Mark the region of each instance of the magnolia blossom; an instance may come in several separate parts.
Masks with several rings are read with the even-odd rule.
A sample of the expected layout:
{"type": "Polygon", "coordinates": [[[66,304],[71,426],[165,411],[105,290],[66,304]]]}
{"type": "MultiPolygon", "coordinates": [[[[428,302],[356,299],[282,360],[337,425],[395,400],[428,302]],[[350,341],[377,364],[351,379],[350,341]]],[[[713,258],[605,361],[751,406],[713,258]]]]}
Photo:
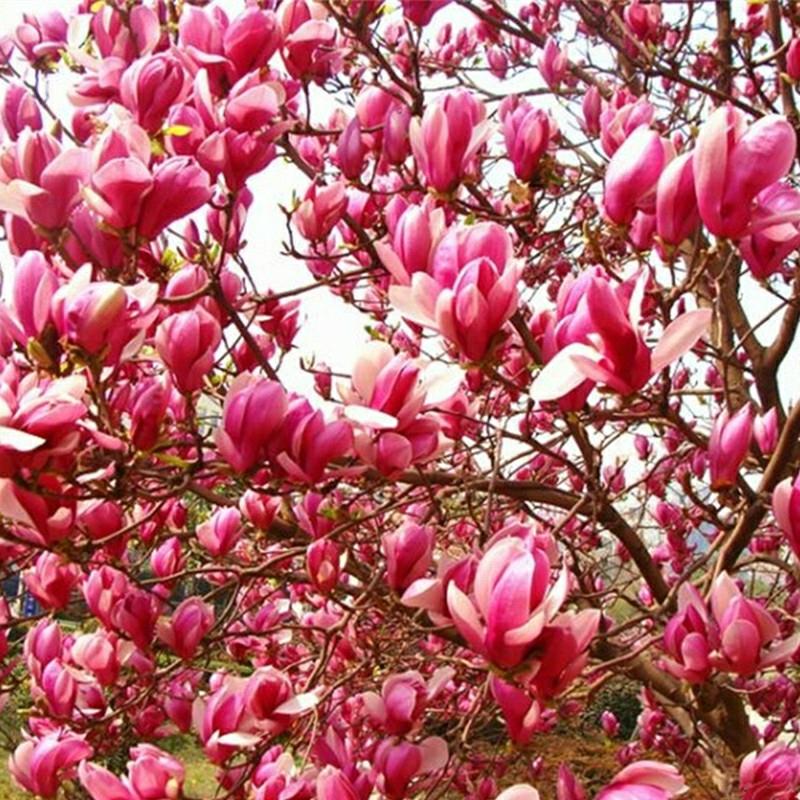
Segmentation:
{"type": "Polygon", "coordinates": [[[785,176],[794,160],[796,148],[796,137],[791,125],[785,118],[775,115],[765,115],[748,127],[744,112],[729,105],[724,105],[713,112],[700,130],[693,156],[693,169],[699,212],[705,226],[717,237],[738,238],[747,232],[751,223],[753,202],[759,193],[785,176]]]}
{"type": "Polygon", "coordinates": [[[589,380],[623,394],[630,394],[642,388],[652,376],[690,350],[707,329],[711,319],[711,311],[706,309],[684,312],[667,326],[656,346],[651,350],[645,342],[640,325],[641,311],[645,288],[646,275],[642,274],[628,293],[621,287],[614,288],[601,274],[589,272],[573,283],[565,283],[560,291],[557,316],[548,329],[546,347],[552,356],[533,384],[532,397],[538,401],[557,400],[575,390],[589,380]]]}
{"type": "Polygon", "coordinates": [[[390,300],[406,319],[437,330],[458,349],[465,359],[477,362],[489,354],[494,338],[517,309],[519,298],[517,288],[518,268],[511,260],[511,242],[507,233],[495,223],[486,223],[472,228],[455,228],[440,241],[428,272],[416,271],[411,275],[410,286],[392,286],[389,291],[390,300]]]}
{"type": "Polygon", "coordinates": [[[388,800],[402,800],[407,797],[412,783],[418,778],[440,770],[447,764],[449,756],[446,742],[439,737],[428,737],[417,745],[405,741],[396,743],[390,740],[382,742],[377,749],[375,757],[375,765],[378,772],[378,784],[388,800]]]}
{"type": "Polygon", "coordinates": [[[772,508],[775,519],[782,531],[786,536],[789,544],[796,556],[800,557],[800,475],[794,479],[787,478],[779,483],[774,489],[772,497],[772,508]]]}
{"type": "Polygon", "coordinates": [[[606,170],[604,186],[604,209],[610,220],[619,224],[631,223],[636,210],[652,211],[656,196],[656,187],[662,174],[674,155],[674,151],[670,143],[655,132],[644,127],[639,127],[629,136],[614,154],[606,170]]]}
{"type": "Polygon", "coordinates": [[[753,412],[751,406],[745,405],[731,416],[726,408],[716,417],[708,444],[709,466],[712,488],[718,489],[734,485],[740,468],[749,450],[753,426],[753,412]]]}
{"type": "Polygon", "coordinates": [[[427,683],[420,673],[413,671],[391,676],[384,681],[380,695],[374,692],[365,692],[361,697],[370,719],[375,725],[390,735],[405,735],[417,726],[428,703],[435,699],[443,690],[454,674],[454,669],[447,667],[443,667],[436,670],[427,683]]]}
{"type": "Polygon", "coordinates": [[[800,646],[800,633],[781,640],[781,631],[777,622],[761,604],[746,597],[728,574],[723,572],[715,579],[710,596],[710,610],[699,593],[690,583],[681,584],[678,595],[679,611],[669,620],[664,633],[664,647],[668,655],[662,662],[665,669],[675,676],[693,683],[701,683],[709,678],[714,669],[748,677],[758,670],[786,662],[800,646]]]}
{"type": "Polygon", "coordinates": [[[366,462],[388,475],[407,468],[412,464],[429,459],[439,451],[441,443],[440,426],[435,416],[424,413],[445,401],[455,393],[461,380],[461,375],[436,370],[431,367],[423,371],[422,366],[401,355],[395,355],[388,343],[372,342],[365,347],[354,366],[351,386],[339,385],[339,393],[345,404],[345,417],[358,425],[354,440],[355,451],[366,462]]]}
{"type": "Polygon", "coordinates": [[[91,756],[93,751],[84,738],[68,731],[57,729],[41,737],[29,737],[18,746],[8,760],[9,772],[19,786],[28,791],[47,800],[55,797],[62,782],[72,776],[78,763],[91,756]]]}
{"type": "Polygon", "coordinates": [[[381,542],[386,561],[386,579],[390,587],[396,591],[404,591],[416,580],[424,576],[432,562],[435,539],[434,531],[429,526],[422,526],[412,522],[407,522],[395,531],[384,533],[381,542]]]}
{"type": "Polygon", "coordinates": [[[772,742],[761,751],[749,753],[742,761],[739,774],[739,787],[743,800],[792,800],[800,789],[800,752],[780,742],[772,742]]]}
{"type": "Polygon", "coordinates": [[[416,161],[430,187],[442,193],[453,191],[472,169],[474,157],[489,136],[491,131],[483,103],[468,91],[463,89],[451,92],[439,98],[427,107],[421,119],[416,118],[411,121],[410,132],[411,147],[416,161]]]}
{"type": "Polygon", "coordinates": [[[563,568],[555,584],[551,584],[551,565],[547,554],[535,546],[529,547],[521,539],[509,536],[498,541],[487,550],[481,559],[476,572],[472,599],[452,581],[447,588],[447,607],[458,630],[470,646],[500,668],[516,667],[526,659],[546,626],[554,620],[568,593],[568,572],[563,568]]]}

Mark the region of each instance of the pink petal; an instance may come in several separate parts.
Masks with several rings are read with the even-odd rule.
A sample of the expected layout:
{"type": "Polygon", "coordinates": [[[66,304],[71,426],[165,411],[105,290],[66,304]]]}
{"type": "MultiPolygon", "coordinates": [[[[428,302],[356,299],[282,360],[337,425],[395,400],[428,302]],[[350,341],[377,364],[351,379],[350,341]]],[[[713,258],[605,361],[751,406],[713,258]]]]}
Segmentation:
{"type": "Polygon", "coordinates": [[[653,351],[651,359],[652,369],[655,374],[690,350],[708,328],[712,317],[712,309],[698,309],[684,313],[668,325],[653,351]]]}
{"type": "Polygon", "coordinates": [[[580,343],[573,343],[558,352],[542,369],[533,384],[531,391],[532,399],[541,402],[556,400],[562,397],[578,387],[587,379],[585,373],[571,357],[574,354],[579,354],[590,360],[598,360],[602,357],[596,350],[580,343]]]}

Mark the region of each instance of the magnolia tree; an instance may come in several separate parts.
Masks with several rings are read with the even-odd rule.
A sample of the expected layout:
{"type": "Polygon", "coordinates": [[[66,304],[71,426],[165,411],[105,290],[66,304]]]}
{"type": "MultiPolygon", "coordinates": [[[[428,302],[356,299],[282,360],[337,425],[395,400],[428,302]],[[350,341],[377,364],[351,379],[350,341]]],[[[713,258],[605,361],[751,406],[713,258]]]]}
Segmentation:
{"type": "Polygon", "coordinates": [[[24,15],[0,42],[3,81],[0,204],[6,247],[0,326],[0,691],[17,736],[7,766],[17,785],[42,798],[187,799],[186,765],[164,739],[181,733],[216,771],[216,797],[249,800],[465,798],[480,800],[668,800],[692,785],[707,797],[790,800],[799,790],[800,603],[800,408],[791,360],[800,317],[800,191],[794,187],[800,18],[792,3],[695,3],[474,0],[252,0],[217,4],[194,0],[83,0],[76,9],[24,15]],[[544,770],[537,747],[619,679],[634,684],[642,705],[634,733],[623,739],[612,710],[601,713],[618,762],[616,774],[590,786],[568,763],[544,770]],[[321,293],[331,295],[361,321],[363,345],[328,368],[294,346],[321,293]],[[281,237],[264,237],[265,215],[285,221],[281,237]]]}

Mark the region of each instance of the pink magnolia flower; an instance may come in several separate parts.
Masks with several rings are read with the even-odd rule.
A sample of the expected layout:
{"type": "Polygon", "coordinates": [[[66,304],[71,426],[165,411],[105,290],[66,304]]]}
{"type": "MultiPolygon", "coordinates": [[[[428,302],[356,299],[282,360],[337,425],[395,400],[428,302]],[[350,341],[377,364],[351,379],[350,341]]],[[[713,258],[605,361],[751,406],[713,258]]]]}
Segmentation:
{"type": "Polygon", "coordinates": [[[43,736],[28,738],[18,746],[8,760],[9,772],[19,786],[46,800],[55,797],[62,782],[72,776],[76,765],[93,754],[92,747],[80,736],[66,730],[57,729],[43,736]]]}
{"type": "Polygon", "coordinates": [[[93,800],[178,800],[182,794],[182,787],[185,780],[185,770],[181,762],[169,754],[150,744],[140,744],[130,750],[131,759],[127,765],[127,775],[120,779],[108,770],[89,762],[84,762],[80,765],[78,773],[81,783],[93,800]]]}
{"type": "Polygon", "coordinates": [[[143,343],[146,331],[159,313],[155,305],[158,293],[157,285],[144,280],[130,287],[107,281],[92,281],[90,265],[86,265],[77,271],[70,280],[54,293],[51,305],[53,321],[59,333],[91,355],[102,356],[104,363],[112,364],[135,353],[143,343]]]}
{"type": "Polygon", "coordinates": [[[692,584],[683,584],[679,590],[679,611],[668,623],[664,635],[664,648],[670,656],[662,661],[665,669],[675,676],[693,683],[701,683],[709,677],[713,669],[744,676],[752,675],[758,670],[783,663],[790,658],[800,645],[800,633],[776,643],[780,636],[780,629],[777,623],[762,605],[745,597],[731,577],[722,572],[713,583],[710,598],[711,612],[692,584]]]}
{"type": "Polygon", "coordinates": [[[219,509],[208,519],[196,527],[196,533],[198,541],[214,558],[222,557],[228,554],[235,546],[241,537],[243,530],[241,514],[237,507],[219,509]]]}
{"type": "Polygon", "coordinates": [[[53,475],[40,477],[37,487],[39,492],[29,491],[11,480],[0,478],[0,514],[19,525],[15,532],[20,537],[40,545],[51,544],[68,536],[73,529],[75,516],[75,502],[64,496],[66,489],[63,483],[53,475]]]}
{"type": "Polygon", "coordinates": [[[152,240],[171,224],[203,206],[213,196],[208,173],[194,159],[186,157],[175,157],[164,160],[152,172],[152,187],[144,199],[137,225],[137,231],[140,236],[148,240],[152,240]]]}
{"type": "Polygon", "coordinates": [[[454,674],[452,668],[446,667],[437,669],[427,683],[419,672],[413,671],[392,675],[384,681],[380,694],[369,691],[362,694],[361,698],[371,721],[388,735],[405,735],[412,731],[418,724],[428,703],[437,697],[454,674]]]}
{"type": "Polygon", "coordinates": [[[428,0],[424,3],[420,3],[416,0],[401,0],[401,3],[404,17],[412,22],[419,27],[424,27],[430,22],[436,12],[449,4],[452,0],[428,0]]]}
{"type": "Polygon", "coordinates": [[[215,434],[215,441],[223,458],[238,472],[244,472],[265,461],[269,444],[277,428],[282,425],[288,408],[288,401],[285,390],[279,383],[248,373],[244,373],[237,376],[231,384],[224,401],[222,421],[215,434]]]}
{"type": "Polygon", "coordinates": [[[800,789],[800,752],[781,742],[771,742],[763,750],[749,753],[741,762],[739,776],[739,788],[743,800],[793,800],[800,789]]]}
{"type": "Polygon", "coordinates": [[[635,101],[617,93],[611,102],[599,115],[599,124],[601,136],[601,143],[604,151],[609,157],[613,156],[626,139],[638,128],[642,126],[649,127],[653,120],[655,109],[644,97],[635,101]]]}
{"type": "Polygon", "coordinates": [[[656,41],[662,16],[661,7],[657,2],[642,2],[642,0],[633,0],[624,9],[624,19],[627,26],[632,33],[643,42],[656,41]]]}
{"type": "Polygon", "coordinates": [[[108,159],[92,176],[91,186],[84,189],[85,202],[109,225],[118,229],[136,228],[137,234],[146,239],[153,239],[165,228],[205,204],[212,196],[208,173],[191,157],[177,156],[164,160],[151,171],[138,157],[127,156],[108,159]]]}
{"type": "Polygon", "coordinates": [[[276,51],[280,43],[280,32],[278,19],[272,11],[266,11],[251,5],[234,18],[223,34],[223,51],[235,70],[236,75],[240,77],[266,66],[271,57],[276,51]]]}
{"type": "Polygon", "coordinates": [[[84,598],[91,613],[96,617],[107,627],[112,627],[112,615],[115,607],[129,591],[130,582],[123,572],[106,565],[91,571],[85,579],[82,588],[84,598]]]}
{"type": "Polygon", "coordinates": [[[632,763],[619,772],[610,783],[596,795],[595,800],[628,800],[633,797],[651,800],[668,800],[686,790],[686,785],[681,775],[674,766],[646,760],[632,763]]]}
{"type": "Polygon", "coordinates": [[[271,497],[263,495],[253,490],[248,489],[239,500],[239,508],[245,518],[260,531],[267,531],[280,510],[281,502],[280,497],[271,497]]]}
{"type": "Polygon", "coordinates": [[[701,309],[683,313],[667,326],[655,348],[651,350],[646,344],[639,324],[646,275],[641,275],[630,293],[621,286],[615,289],[601,272],[588,271],[575,281],[565,283],[559,293],[556,319],[548,322],[543,350],[549,359],[532,386],[532,398],[541,401],[560,399],[590,380],[624,394],[630,394],[642,388],[652,376],[691,349],[706,329],[711,319],[711,310],[701,309]]]}
{"type": "Polygon", "coordinates": [[[600,720],[601,727],[608,737],[613,738],[619,736],[620,724],[616,716],[612,711],[606,709],[601,713],[600,720]]]}
{"type": "Polygon", "coordinates": [[[510,96],[500,105],[500,113],[507,154],[513,165],[516,177],[523,181],[530,181],[534,176],[539,163],[549,144],[551,135],[551,118],[542,110],[533,108],[528,102],[510,96]]]}
{"type": "Polygon", "coordinates": [[[334,72],[341,60],[340,54],[337,48],[337,28],[326,20],[323,6],[303,0],[291,0],[281,5],[279,18],[283,35],[281,53],[286,69],[292,77],[306,80],[323,81],[334,72]]]}
{"type": "Polygon", "coordinates": [[[538,700],[522,689],[493,675],[490,680],[490,686],[492,695],[502,711],[511,740],[517,744],[524,745],[530,741],[538,727],[543,709],[538,700]]]}
{"type": "Polygon", "coordinates": [[[33,14],[22,14],[22,23],[16,27],[14,37],[17,46],[26,59],[33,64],[42,58],[49,56],[56,59],[60,50],[64,49],[67,43],[68,22],[60,11],[54,10],[33,14]]]}
{"type": "Polygon", "coordinates": [[[25,86],[18,83],[11,83],[7,87],[0,110],[0,119],[7,134],[12,140],[16,140],[22,131],[27,128],[33,131],[41,130],[43,124],[40,110],[35,99],[25,86]]]}
{"type": "Polygon", "coordinates": [[[185,562],[182,552],[180,539],[176,536],[172,536],[167,539],[151,554],[150,563],[153,574],[160,579],[168,579],[183,569],[185,562]]]}
{"type": "Polygon", "coordinates": [[[331,462],[351,454],[353,443],[351,426],[343,420],[326,422],[321,410],[313,410],[304,398],[295,398],[290,404],[280,437],[276,437],[271,444],[275,462],[292,480],[303,483],[315,484],[321,480],[331,462]]]}
{"type": "Polygon", "coordinates": [[[59,281],[55,271],[41,253],[31,250],[17,259],[14,269],[13,304],[15,315],[25,337],[36,338],[42,333],[51,318],[51,300],[59,285],[59,281]]]}
{"type": "Polygon", "coordinates": [[[142,380],[134,387],[129,406],[129,412],[131,421],[130,434],[132,442],[138,449],[146,451],[151,449],[157,444],[163,423],[166,417],[170,399],[170,391],[163,381],[156,378],[142,380]]]}
{"type": "Polygon", "coordinates": [[[88,792],[92,800],[136,800],[126,785],[115,775],[104,767],[99,767],[90,761],[84,761],[78,768],[78,776],[84,789],[88,792]]]}
{"type": "Polygon", "coordinates": [[[354,366],[351,386],[339,385],[339,393],[345,404],[344,416],[358,426],[354,439],[356,452],[365,462],[375,467],[387,476],[407,468],[412,464],[432,457],[439,450],[440,440],[438,419],[424,412],[445,400],[457,390],[461,377],[455,373],[435,372],[432,367],[423,372],[420,365],[400,354],[396,355],[389,344],[373,340],[363,349],[354,366]]]}
{"type": "Polygon", "coordinates": [[[238,749],[252,747],[265,734],[275,735],[285,729],[295,717],[304,713],[315,705],[316,697],[311,693],[294,695],[290,680],[283,674],[271,667],[257,669],[248,679],[221,675],[210,697],[196,700],[193,709],[194,724],[207,756],[213,763],[221,763],[238,749]]]}
{"type": "Polygon", "coordinates": [[[310,544],[306,551],[306,567],[311,583],[322,594],[329,594],[337,585],[339,578],[341,553],[337,544],[329,538],[320,538],[310,544]]]}
{"type": "MultiPolygon", "coordinates": [[[[583,117],[582,124],[584,130],[589,134],[596,137],[600,132],[600,116],[602,111],[603,99],[597,86],[591,85],[584,94],[582,102],[582,113],[583,117]]],[[[607,153],[609,155],[613,155],[613,152],[607,153]]],[[[645,124],[650,124],[648,120],[645,124]]]]}
{"type": "Polygon", "coordinates": [[[312,183],[307,191],[303,200],[292,215],[293,222],[303,237],[311,241],[319,241],[326,238],[333,228],[340,220],[347,208],[347,197],[343,183],[337,182],[320,188],[316,183],[312,183]]]}
{"type": "MultiPolygon", "coordinates": [[[[60,657],[63,643],[62,631],[57,623],[45,618],[39,621],[35,626],[29,629],[24,641],[23,652],[25,663],[31,675],[36,681],[40,680],[45,666],[50,662],[60,657]]],[[[4,614],[9,610],[4,606],[4,614]]]]}
{"type": "Polygon", "coordinates": [[[449,759],[447,743],[439,737],[429,737],[417,745],[404,741],[395,743],[391,740],[384,741],[377,748],[374,761],[374,765],[378,773],[378,786],[389,800],[404,800],[408,795],[412,783],[416,778],[428,775],[445,767],[449,759]]]}
{"type": "Polygon", "coordinates": [[[800,77],[800,38],[794,36],[789,44],[786,56],[786,65],[787,73],[793,80],[797,81],[800,77]]]}
{"type": "Polygon", "coordinates": [[[91,26],[94,41],[101,56],[105,59],[115,57],[129,63],[138,56],[151,52],[157,45],[161,34],[158,17],[155,11],[147,6],[134,6],[125,18],[115,7],[106,4],[92,15],[91,26]]]}
{"type": "Polygon", "coordinates": [[[406,589],[416,580],[425,575],[432,563],[435,538],[433,529],[427,526],[421,526],[412,522],[407,522],[396,530],[383,534],[381,541],[386,563],[386,577],[388,585],[395,591],[401,592],[406,589]]]}
{"type": "Polygon", "coordinates": [[[756,196],[752,214],[749,235],[739,240],[738,246],[754,277],[760,280],[766,280],[770,275],[779,272],[786,258],[800,246],[800,192],[784,183],[775,183],[762,191],[756,196]]]}
{"type": "Polygon", "coordinates": [[[0,209],[22,218],[34,225],[53,230],[64,228],[71,212],[81,199],[80,192],[88,179],[90,164],[90,154],[86,149],[70,148],[62,151],[60,145],[45,134],[32,132],[27,128],[21,133],[15,146],[16,154],[16,174],[10,182],[0,185],[0,209]]]}
{"type": "Polygon", "coordinates": [[[155,344],[159,355],[170,370],[179,389],[184,392],[192,392],[201,388],[204,378],[212,368],[215,360],[215,351],[221,340],[222,334],[219,322],[200,306],[189,310],[170,315],[159,325],[155,337],[155,344]]]}
{"type": "Polygon", "coordinates": [[[120,98],[123,105],[133,113],[134,120],[148,132],[153,133],[160,128],[171,107],[181,102],[190,86],[189,80],[180,61],[170,54],[160,53],[142,57],[131,64],[124,73],[120,82],[120,98]]]}
{"type": "Polygon", "coordinates": [[[144,197],[152,188],[153,183],[152,176],[147,166],[137,158],[128,157],[124,158],[113,158],[105,162],[92,176],[92,184],[87,193],[87,201],[91,208],[99,214],[107,224],[120,229],[133,227],[137,222],[140,215],[144,197]]]}
{"type": "Polygon", "coordinates": [[[350,180],[358,180],[364,168],[367,148],[364,142],[360,123],[358,117],[354,117],[345,127],[338,140],[337,147],[337,161],[343,175],[350,180]]]}
{"type": "Polygon", "coordinates": [[[482,556],[476,572],[472,599],[452,581],[447,588],[447,607],[457,629],[470,647],[496,665],[506,669],[518,666],[527,658],[546,625],[553,621],[566,598],[568,590],[568,572],[563,568],[556,583],[551,586],[551,566],[547,554],[535,546],[529,546],[517,537],[508,536],[494,543],[482,556]]]}
{"type": "Polygon", "coordinates": [[[359,795],[350,780],[341,770],[331,766],[326,766],[320,771],[316,781],[316,800],[360,800],[359,795]]]}
{"type": "Polygon", "coordinates": [[[586,609],[577,613],[567,612],[557,615],[542,631],[536,643],[536,652],[530,659],[530,686],[539,698],[546,699],[558,696],[580,675],[589,658],[589,645],[597,632],[601,616],[597,609],[586,609]]]}
{"type": "Polygon", "coordinates": [[[130,753],[131,759],[128,763],[128,783],[135,797],[144,800],[157,800],[179,798],[182,793],[182,788],[185,778],[185,770],[182,763],[175,757],[152,745],[144,743],[132,748],[130,753]]]}
{"type": "Polygon", "coordinates": [[[181,602],[169,619],[159,620],[156,631],[159,639],[177,655],[187,661],[192,659],[205,635],[214,627],[215,616],[213,607],[198,597],[190,597],[181,602]]]}
{"type": "Polygon", "coordinates": [[[99,631],[95,633],[82,634],[75,639],[70,648],[70,658],[76,665],[92,674],[104,686],[111,686],[116,682],[121,664],[119,659],[116,636],[103,631],[99,631]]]}
{"type": "Polygon", "coordinates": [[[777,445],[779,433],[779,425],[777,409],[774,407],[765,413],[755,417],[753,424],[753,436],[761,453],[765,455],[771,454],[777,445]]]}
{"type": "Polygon", "coordinates": [[[780,482],[773,491],[772,500],[772,508],[775,519],[782,532],[786,535],[789,545],[795,554],[800,559],[800,474],[794,480],[787,478],[780,482]]]}
{"type": "Polygon", "coordinates": [[[258,133],[260,139],[273,141],[284,131],[291,127],[290,123],[280,120],[280,111],[286,100],[286,92],[279,82],[260,82],[257,75],[251,74],[243,78],[233,86],[227,98],[224,115],[225,123],[234,130],[239,132],[258,133]]]}
{"type": "Polygon", "coordinates": [[[559,767],[557,779],[556,792],[557,800],[586,800],[586,793],[583,787],[566,764],[562,763],[559,767]]]}
{"type": "Polygon", "coordinates": [[[391,274],[393,281],[403,285],[409,285],[414,272],[431,272],[433,265],[432,261],[437,246],[445,232],[445,222],[443,209],[433,208],[426,202],[421,205],[409,205],[395,218],[389,217],[389,225],[391,233],[391,245],[383,241],[377,242],[375,246],[386,268],[391,274]]]}
{"type": "Polygon", "coordinates": [[[695,231],[700,221],[695,190],[692,153],[686,153],[674,159],[666,166],[657,183],[655,213],[657,234],[663,242],[670,245],[678,245],[695,231]]]}
{"type": "Polygon", "coordinates": [[[159,611],[159,604],[155,597],[145,590],[135,587],[123,572],[107,565],[92,570],[84,580],[82,588],[84,598],[91,613],[100,620],[106,628],[117,631],[127,636],[140,648],[145,650],[149,648],[154,632],[159,611]]]}
{"type": "Polygon", "coordinates": [[[656,199],[656,187],[662,174],[674,155],[674,150],[671,144],[654,131],[642,126],[635,129],[614,154],[606,169],[603,204],[606,214],[610,220],[618,224],[627,224],[632,221],[637,210],[653,212],[656,199]]]}
{"type": "Polygon", "coordinates": [[[511,252],[509,236],[492,223],[486,223],[473,229],[455,228],[440,243],[434,256],[430,274],[419,271],[412,273],[410,286],[390,286],[389,298],[395,308],[408,320],[438,330],[442,336],[454,344],[465,359],[480,362],[491,350],[494,338],[517,309],[519,298],[517,289],[518,267],[510,262],[511,252]]]}
{"type": "Polygon", "coordinates": [[[46,609],[61,609],[67,605],[73,590],[81,578],[81,570],[79,565],[72,563],[65,563],[61,556],[53,552],[43,551],[37,559],[33,568],[24,574],[25,583],[28,589],[46,609]]]}
{"type": "Polygon", "coordinates": [[[227,65],[223,53],[223,44],[224,34],[229,24],[227,14],[219,7],[208,9],[189,7],[180,17],[178,29],[178,39],[181,51],[187,54],[194,70],[205,67],[214,72],[215,77],[223,77],[227,65]]]}
{"type": "Polygon", "coordinates": [[[730,105],[724,105],[716,110],[703,125],[698,136],[692,162],[699,210],[703,223],[716,236],[737,239],[747,232],[751,223],[753,201],[759,193],[786,175],[794,159],[796,148],[796,138],[790,123],[782,117],[768,114],[747,127],[744,113],[730,105]]]}
{"type": "Polygon", "coordinates": [[[221,174],[224,178],[226,187],[232,192],[241,191],[249,178],[263,170],[275,157],[276,151],[272,136],[267,133],[255,133],[227,128],[221,131],[216,131],[208,136],[197,149],[196,156],[199,163],[213,181],[221,174]]]}
{"type": "MultiPolygon", "coordinates": [[[[52,380],[43,380],[33,373],[27,375],[17,382],[7,367],[4,374],[5,382],[0,388],[0,474],[11,475],[22,466],[42,468],[49,458],[73,452],[78,445],[80,434],[76,424],[88,413],[83,401],[86,390],[86,378],[78,375],[52,380]]],[[[33,507],[41,505],[41,501],[29,500],[22,489],[9,487],[6,495],[7,515],[34,528],[37,520],[44,521],[33,507]]]]}
{"type": "Polygon", "coordinates": [[[740,408],[732,417],[726,407],[715,419],[708,445],[709,468],[711,479],[711,488],[716,490],[735,485],[740,468],[749,451],[753,425],[753,411],[751,406],[748,404],[740,408]]]}
{"type": "Polygon", "coordinates": [[[408,607],[425,609],[436,625],[452,625],[453,621],[448,611],[447,596],[450,584],[454,583],[462,592],[468,593],[473,585],[478,562],[476,557],[472,554],[456,559],[444,554],[438,560],[436,577],[423,577],[415,579],[402,595],[401,602],[408,607]]]}
{"type": "MultiPolygon", "coordinates": [[[[359,93],[354,106],[355,113],[360,125],[365,142],[371,150],[378,151],[383,147],[386,151],[385,136],[391,114],[402,109],[409,110],[396,95],[379,85],[366,85],[359,93]]],[[[410,122],[410,112],[407,120],[410,122]]]]}
{"type": "Polygon", "coordinates": [[[50,714],[57,718],[71,718],[75,709],[78,687],[76,681],[71,672],[58,657],[46,663],[38,682],[38,686],[31,690],[34,696],[40,695],[43,699],[50,714]]]}
{"type": "Polygon", "coordinates": [[[383,154],[389,164],[396,165],[403,164],[410,153],[410,140],[409,133],[412,116],[411,110],[405,105],[396,104],[388,113],[383,133],[383,154]]]}
{"type": "Polygon", "coordinates": [[[491,131],[483,103],[467,90],[459,89],[438,98],[426,108],[422,117],[412,119],[409,133],[412,151],[418,167],[423,174],[427,186],[441,193],[452,192],[475,167],[475,157],[489,136],[491,131]]]}
{"type": "Polygon", "coordinates": [[[543,51],[538,62],[539,69],[543,79],[550,89],[555,90],[566,76],[568,65],[568,60],[567,53],[561,49],[554,38],[548,37],[543,48],[543,51]]]}

